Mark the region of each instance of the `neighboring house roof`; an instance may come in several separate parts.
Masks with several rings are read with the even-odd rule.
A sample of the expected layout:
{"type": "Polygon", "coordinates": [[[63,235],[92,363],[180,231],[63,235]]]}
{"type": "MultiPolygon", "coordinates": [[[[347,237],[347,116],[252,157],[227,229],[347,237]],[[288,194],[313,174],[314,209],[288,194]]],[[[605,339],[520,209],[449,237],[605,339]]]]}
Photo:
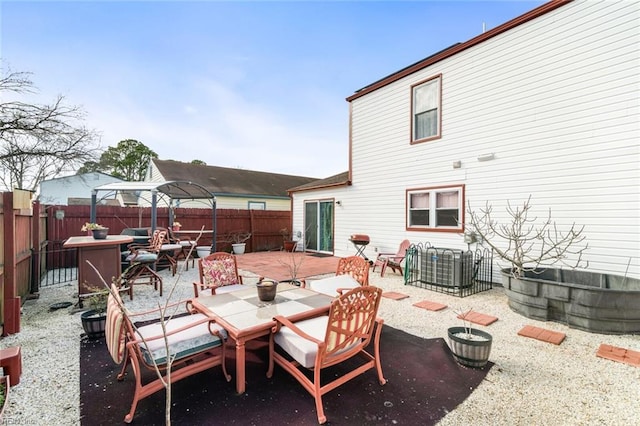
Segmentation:
{"type": "Polygon", "coordinates": [[[461,52],[531,20],[550,12],[574,0],[558,0],[548,2],[533,10],[471,39],[463,43],[458,43],[394,73],[358,90],[346,99],[349,102],[403,78],[436,63],[461,52]]]}
{"type": "Polygon", "coordinates": [[[58,177],[40,182],[39,189],[38,200],[44,204],[61,205],[72,204],[85,204],[82,199],[90,199],[92,189],[97,186],[115,182],[122,182],[122,179],[113,176],[102,172],[91,172],[87,173],[58,177]]]}
{"type": "Polygon", "coordinates": [[[229,168],[187,163],[171,160],[163,160],[153,159],[152,161],[164,179],[170,181],[190,181],[200,184],[215,195],[230,195],[276,197],[289,197],[288,189],[309,183],[317,180],[318,178],[254,171],[236,168],[229,168]]]}
{"type": "Polygon", "coordinates": [[[289,193],[310,190],[312,190],[340,186],[346,186],[351,185],[351,181],[349,179],[349,172],[343,172],[324,179],[315,180],[306,184],[302,185],[289,189],[289,193]]]}

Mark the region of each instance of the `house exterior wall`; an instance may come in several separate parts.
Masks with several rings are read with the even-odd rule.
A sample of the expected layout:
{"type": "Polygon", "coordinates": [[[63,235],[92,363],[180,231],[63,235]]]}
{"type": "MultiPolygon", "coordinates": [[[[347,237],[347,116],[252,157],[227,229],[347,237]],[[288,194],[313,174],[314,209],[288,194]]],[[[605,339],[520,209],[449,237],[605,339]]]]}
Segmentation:
{"type": "MultiPolygon", "coordinates": [[[[270,198],[252,197],[234,196],[216,195],[216,204],[218,209],[242,209],[246,210],[252,208],[256,209],[258,204],[264,206],[263,210],[268,210],[289,211],[291,207],[291,203],[289,199],[280,199],[270,198]]],[[[206,208],[208,207],[201,202],[186,200],[181,200],[180,207],[199,208],[206,208]]]]}
{"type": "Polygon", "coordinates": [[[406,231],[406,189],[450,185],[464,185],[465,201],[475,210],[490,202],[497,220],[506,220],[507,201],[520,206],[530,195],[534,213],[544,218],[551,208],[552,219],[565,231],[574,223],[582,225],[589,245],[585,258],[591,271],[640,276],[640,57],[639,2],[575,2],[554,10],[351,101],[352,186],[343,189],[296,193],[294,201],[294,221],[300,221],[303,198],[329,196],[342,200],[342,206],[336,206],[335,228],[336,256],[352,254],[353,249],[347,238],[353,233],[366,233],[372,238],[366,252],[371,258],[376,250],[395,251],[401,241],[430,242],[433,246],[466,249],[462,233],[406,231]],[[442,138],[411,145],[411,85],[442,74],[442,138]],[[480,162],[478,157],[492,152],[494,160],[480,162]],[[452,163],[460,161],[461,168],[454,168],[452,163]]]}
{"type": "Polygon", "coordinates": [[[78,175],[67,176],[44,181],[40,183],[40,187],[38,199],[42,204],[55,205],[68,205],[68,198],[80,198],[91,199],[92,192],[93,188],[106,184],[123,181],[121,179],[102,173],[95,172],[78,175]]]}
{"type": "MultiPolygon", "coordinates": [[[[290,211],[291,207],[291,200],[288,198],[264,197],[256,196],[248,196],[231,194],[227,195],[223,194],[216,194],[216,207],[219,209],[242,209],[259,208],[260,203],[264,205],[264,210],[290,211]]],[[[152,161],[149,164],[146,180],[150,182],[164,182],[166,179],[159,171],[152,161]]],[[[204,202],[201,200],[180,200],[180,207],[189,208],[211,208],[209,201],[204,202]]],[[[151,201],[140,200],[141,205],[149,206],[151,201]]],[[[146,194],[144,198],[150,200],[150,195],[146,194]]]]}

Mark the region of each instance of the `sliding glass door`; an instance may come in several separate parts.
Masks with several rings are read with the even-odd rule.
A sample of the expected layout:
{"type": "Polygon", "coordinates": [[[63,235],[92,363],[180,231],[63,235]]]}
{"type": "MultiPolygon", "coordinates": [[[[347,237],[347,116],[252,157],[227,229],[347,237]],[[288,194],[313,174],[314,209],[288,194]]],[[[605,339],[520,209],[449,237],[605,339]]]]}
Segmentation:
{"type": "Polygon", "coordinates": [[[334,205],[333,200],[329,201],[309,201],[305,202],[305,250],[332,253],[334,249],[333,238],[333,219],[334,205]]]}

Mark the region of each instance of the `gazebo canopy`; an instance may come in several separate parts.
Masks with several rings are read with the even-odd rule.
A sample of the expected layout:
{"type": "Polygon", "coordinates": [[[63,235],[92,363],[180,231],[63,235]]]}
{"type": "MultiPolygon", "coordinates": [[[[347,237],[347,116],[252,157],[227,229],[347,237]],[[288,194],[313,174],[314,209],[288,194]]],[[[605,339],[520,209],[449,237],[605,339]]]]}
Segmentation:
{"type": "MultiPolygon", "coordinates": [[[[213,214],[213,224],[212,228],[213,232],[212,249],[215,250],[216,238],[216,202],[215,195],[210,192],[204,187],[198,183],[186,181],[161,181],[157,182],[118,182],[102,185],[97,187],[92,190],[91,199],[91,223],[96,221],[96,212],[98,201],[98,193],[104,193],[100,200],[108,196],[120,193],[136,193],[138,196],[142,191],[151,192],[151,205],[152,209],[151,218],[152,231],[156,229],[157,225],[157,207],[158,195],[162,196],[166,196],[169,207],[172,207],[174,200],[210,200],[213,214]]],[[[173,222],[173,209],[170,209],[170,226],[173,222]]]]}

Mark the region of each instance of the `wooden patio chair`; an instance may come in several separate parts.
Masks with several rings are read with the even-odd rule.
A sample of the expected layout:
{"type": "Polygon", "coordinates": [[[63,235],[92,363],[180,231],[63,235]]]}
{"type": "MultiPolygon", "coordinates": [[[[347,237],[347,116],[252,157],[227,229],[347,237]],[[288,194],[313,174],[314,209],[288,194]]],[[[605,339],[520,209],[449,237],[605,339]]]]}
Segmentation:
{"type": "Polygon", "coordinates": [[[193,282],[195,298],[201,293],[205,291],[209,291],[213,294],[217,294],[224,293],[246,288],[243,284],[242,276],[239,275],[235,255],[224,252],[215,252],[203,258],[198,259],[198,263],[200,282],[193,282]]]}
{"type": "Polygon", "coordinates": [[[269,339],[269,365],[267,377],[272,377],[275,363],[293,376],[315,399],[318,423],[326,423],[322,401],[323,395],[372,368],[376,369],[379,383],[383,385],[387,382],[383,375],[379,355],[379,344],[383,320],[376,317],[380,302],[382,290],[372,286],[361,286],[344,293],[332,302],[329,314],[293,323],[281,315],[275,317],[276,324],[269,339]],[[321,383],[321,374],[323,369],[343,362],[356,356],[362,357],[363,362],[353,369],[336,377],[332,374],[332,380],[324,384],[321,383]],[[373,337],[373,355],[365,350],[373,337]],[[306,370],[311,370],[311,379],[306,370]]]}
{"type": "Polygon", "coordinates": [[[383,277],[387,267],[391,268],[395,272],[399,272],[401,276],[403,273],[401,265],[405,258],[407,249],[409,248],[411,244],[409,240],[405,239],[401,243],[397,252],[395,253],[379,253],[373,265],[373,269],[374,273],[377,266],[381,266],[380,272],[380,276],[383,277]]]}
{"type": "MultiPolygon", "coordinates": [[[[130,410],[123,420],[129,424],[133,419],[137,406],[140,401],[156,392],[163,390],[168,379],[167,372],[167,357],[174,357],[171,367],[170,382],[174,383],[192,375],[220,365],[227,383],[232,377],[227,373],[225,363],[225,345],[224,341],[227,337],[226,331],[203,314],[193,313],[189,315],[173,316],[165,321],[166,332],[163,331],[161,322],[135,327],[131,319],[137,316],[153,314],[161,315],[159,309],[138,313],[130,313],[123,304],[117,287],[112,284],[107,303],[107,318],[105,333],[107,347],[112,358],[118,364],[122,364],[122,368],[117,377],[118,381],[123,380],[129,363],[135,378],[135,389],[130,410]],[[143,372],[147,370],[152,370],[152,374],[147,374],[143,381],[143,372]]],[[[172,305],[185,304],[183,300],[172,305]]],[[[194,311],[187,309],[189,313],[194,311]]]]}
{"type": "Polygon", "coordinates": [[[135,243],[128,245],[128,250],[122,253],[129,265],[122,275],[122,284],[129,287],[129,291],[130,299],[133,300],[133,284],[146,284],[153,285],[155,290],[159,290],[159,295],[162,296],[162,279],[155,270],[161,248],[167,231],[159,230],[155,230],[150,240],[148,245],[135,244],[135,243]]]}

